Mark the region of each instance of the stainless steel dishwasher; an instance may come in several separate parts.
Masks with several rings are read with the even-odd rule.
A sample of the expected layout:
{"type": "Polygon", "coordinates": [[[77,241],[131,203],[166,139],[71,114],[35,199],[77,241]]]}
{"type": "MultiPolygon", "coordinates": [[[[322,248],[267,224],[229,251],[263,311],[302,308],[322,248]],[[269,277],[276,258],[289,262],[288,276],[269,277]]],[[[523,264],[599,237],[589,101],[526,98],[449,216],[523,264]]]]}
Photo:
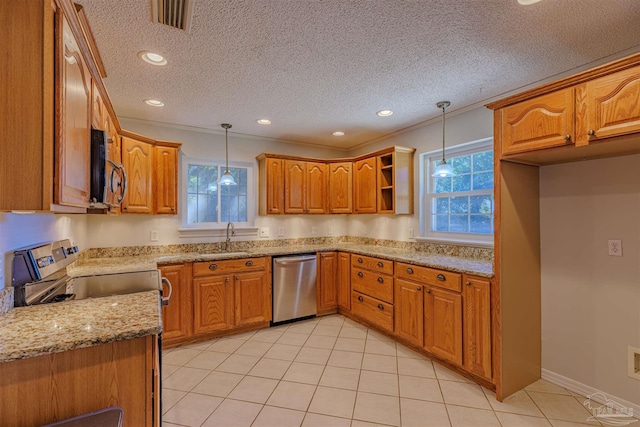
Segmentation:
{"type": "Polygon", "coordinates": [[[273,258],[273,316],[272,325],[315,316],[317,312],[316,307],[316,283],[317,263],[315,254],[302,254],[300,255],[290,255],[273,258]]]}

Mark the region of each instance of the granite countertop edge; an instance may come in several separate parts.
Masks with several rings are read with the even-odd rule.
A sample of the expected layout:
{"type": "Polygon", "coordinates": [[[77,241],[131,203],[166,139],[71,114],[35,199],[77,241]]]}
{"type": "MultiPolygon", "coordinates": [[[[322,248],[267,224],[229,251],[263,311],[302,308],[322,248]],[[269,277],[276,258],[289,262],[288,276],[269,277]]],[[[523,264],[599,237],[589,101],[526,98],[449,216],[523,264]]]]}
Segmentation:
{"type": "Polygon", "coordinates": [[[123,340],[159,334],[162,330],[162,321],[160,299],[158,291],[142,292],[58,303],[15,308],[0,317],[0,363],[7,362],[88,347],[123,340]]]}

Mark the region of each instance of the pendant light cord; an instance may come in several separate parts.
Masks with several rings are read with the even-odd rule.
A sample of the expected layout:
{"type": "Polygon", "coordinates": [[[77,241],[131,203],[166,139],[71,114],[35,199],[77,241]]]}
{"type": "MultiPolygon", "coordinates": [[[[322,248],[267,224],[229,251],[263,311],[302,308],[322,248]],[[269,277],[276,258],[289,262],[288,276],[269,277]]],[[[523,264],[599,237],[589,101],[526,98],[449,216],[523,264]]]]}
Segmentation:
{"type": "Polygon", "coordinates": [[[228,129],[232,127],[232,125],[230,124],[226,124],[226,123],[221,125],[225,130],[225,145],[226,163],[226,167],[225,174],[229,173],[228,158],[228,129]]]}
{"type": "Polygon", "coordinates": [[[442,123],[442,161],[445,162],[445,105],[443,102],[442,107],[443,118],[442,123]]]}

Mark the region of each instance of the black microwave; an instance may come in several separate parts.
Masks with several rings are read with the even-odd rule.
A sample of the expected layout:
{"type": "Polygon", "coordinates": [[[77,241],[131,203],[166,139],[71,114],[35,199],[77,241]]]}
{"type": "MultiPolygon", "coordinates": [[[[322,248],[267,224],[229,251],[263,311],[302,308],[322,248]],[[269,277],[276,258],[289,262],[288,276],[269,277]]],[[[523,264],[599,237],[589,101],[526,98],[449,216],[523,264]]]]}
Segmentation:
{"type": "Polygon", "coordinates": [[[122,202],[126,193],[127,185],[127,178],[125,170],[122,164],[116,163],[108,158],[108,148],[109,136],[107,131],[91,128],[91,159],[90,182],[90,208],[106,208],[119,206],[122,202]]]}

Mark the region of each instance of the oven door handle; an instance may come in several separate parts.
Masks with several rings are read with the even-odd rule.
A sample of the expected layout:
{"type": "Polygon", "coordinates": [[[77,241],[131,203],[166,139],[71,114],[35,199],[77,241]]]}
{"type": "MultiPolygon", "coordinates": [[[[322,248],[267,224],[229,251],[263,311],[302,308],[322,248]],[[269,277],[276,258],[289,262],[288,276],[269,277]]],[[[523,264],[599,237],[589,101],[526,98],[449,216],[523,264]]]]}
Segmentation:
{"type": "Polygon", "coordinates": [[[163,278],[161,279],[162,283],[167,285],[168,289],[168,296],[163,296],[162,299],[162,306],[168,306],[172,293],[172,285],[170,281],[165,277],[161,277],[163,278]]]}

